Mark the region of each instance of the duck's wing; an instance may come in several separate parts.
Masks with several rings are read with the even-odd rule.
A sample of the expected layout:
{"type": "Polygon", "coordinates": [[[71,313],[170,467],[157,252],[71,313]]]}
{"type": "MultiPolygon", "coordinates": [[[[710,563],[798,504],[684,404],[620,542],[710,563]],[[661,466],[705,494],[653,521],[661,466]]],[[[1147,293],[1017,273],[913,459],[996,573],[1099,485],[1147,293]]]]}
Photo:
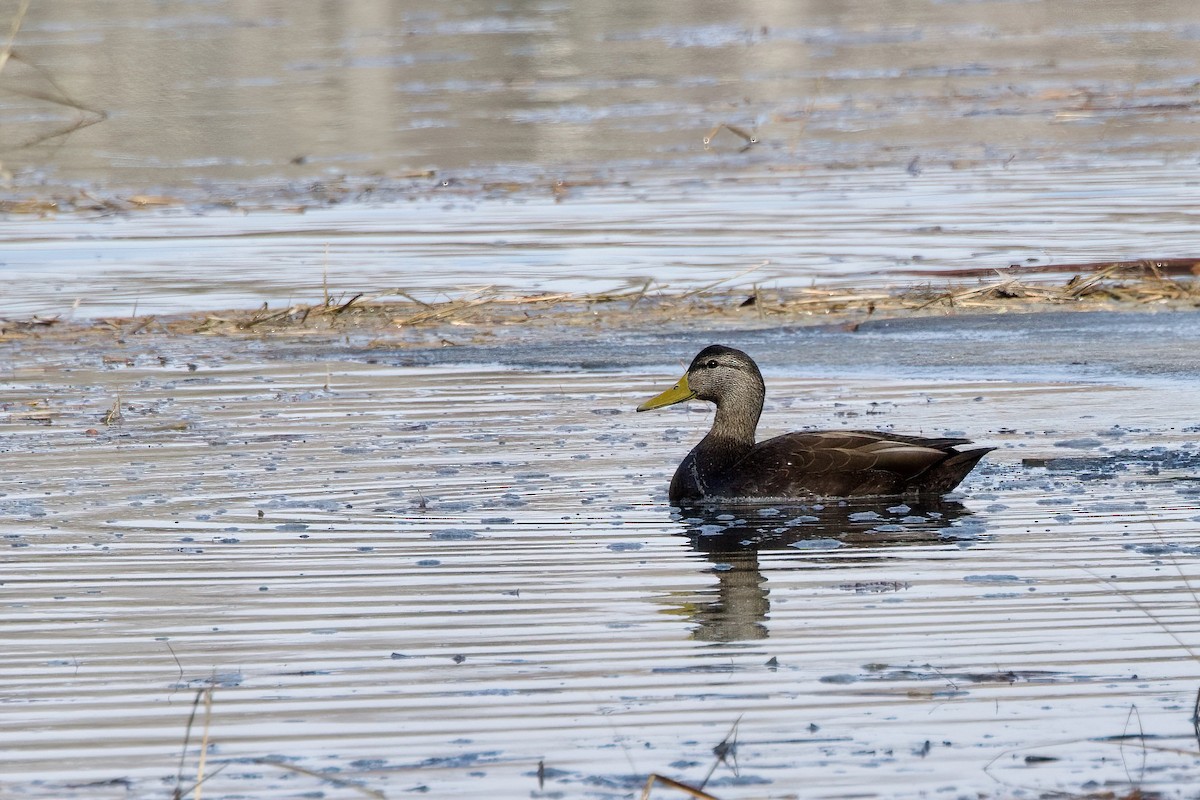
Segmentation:
{"type": "Polygon", "coordinates": [[[760,442],[724,475],[719,494],[732,497],[834,497],[944,492],[956,486],[988,449],[957,451],[954,446],[970,443],[963,439],[902,436],[866,431],[824,431],[791,433],[760,442]]]}
{"type": "Polygon", "coordinates": [[[812,435],[832,439],[839,437],[851,437],[865,441],[869,440],[898,442],[942,450],[964,445],[971,445],[972,441],[965,438],[929,437],[889,433],[874,431],[851,430],[853,431],[824,431],[811,434],[788,434],[784,436],[795,435],[812,435]]]}

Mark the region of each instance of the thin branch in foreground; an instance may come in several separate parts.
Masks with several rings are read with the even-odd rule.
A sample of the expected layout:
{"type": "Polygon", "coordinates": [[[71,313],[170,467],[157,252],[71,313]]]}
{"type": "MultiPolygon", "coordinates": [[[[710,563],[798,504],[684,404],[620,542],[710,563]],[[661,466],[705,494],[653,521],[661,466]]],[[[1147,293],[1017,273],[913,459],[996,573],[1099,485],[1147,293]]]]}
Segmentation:
{"type": "Polygon", "coordinates": [[[31,4],[31,0],[22,0],[21,4],[18,9],[11,22],[9,35],[7,40],[0,49],[0,72],[2,72],[12,53],[14,43],[22,25],[25,17],[31,4]]]}
{"type": "Polygon", "coordinates": [[[385,794],[381,791],[368,788],[360,785],[354,781],[325,774],[321,772],[274,760],[262,758],[264,759],[254,759],[253,763],[272,766],[299,774],[306,775],[326,781],[339,788],[351,789],[375,800],[385,800],[385,794]]]}
{"type": "Polygon", "coordinates": [[[700,800],[720,800],[703,790],[652,772],[648,777],[639,800],[649,800],[653,788],[656,783],[678,790],[700,800]]]}
{"type": "Polygon", "coordinates": [[[206,755],[209,745],[209,732],[212,713],[212,696],[214,688],[211,684],[198,690],[193,705],[187,724],[176,777],[176,783],[172,795],[173,800],[179,800],[191,796],[196,800],[202,800],[201,788],[206,781],[222,771],[226,765],[222,765],[208,775],[204,774],[206,755]],[[200,759],[196,781],[185,790],[182,785],[183,769],[197,712],[202,701],[205,708],[204,731],[201,743],[200,759]]]}

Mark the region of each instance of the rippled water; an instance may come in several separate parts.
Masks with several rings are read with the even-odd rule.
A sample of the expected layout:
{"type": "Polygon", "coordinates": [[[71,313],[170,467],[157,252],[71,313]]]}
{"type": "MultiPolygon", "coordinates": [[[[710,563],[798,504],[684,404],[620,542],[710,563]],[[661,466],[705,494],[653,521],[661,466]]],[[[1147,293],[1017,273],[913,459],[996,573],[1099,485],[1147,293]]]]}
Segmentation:
{"type": "Polygon", "coordinates": [[[0,218],[0,279],[21,288],[0,300],[0,315],[121,316],[319,300],[325,292],[374,295],[398,289],[434,297],[486,286],[515,291],[607,291],[631,283],[693,289],[718,281],[746,286],[904,283],[1021,265],[1196,256],[1197,152],[1193,127],[1200,18],[1191,0],[1135,6],[1114,0],[1008,3],[763,2],[754,4],[534,3],[341,3],[335,8],[141,0],[110,8],[78,1],[30,5],[0,80],[0,202],[0,218]],[[150,211],[129,201],[146,197],[177,206],[150,211]]]}
{"type": "MultiPolygon", "coordinates": [[[[3,797],[165,796],[203,772],[206,798],[357,795],[631,797],[650,771],[700,784],[721,741],[737,742],[707,784],[720,797],[950,797],[1153,791],[1188,797],[1195,782],[1200,517],[1194,391],[1198,326],[1183,312],[1169,317],[879,322],[850,332],[796,329],[724,333],[762,358],[770,389],[763,434],[809,425],[965,435],[997,448],[949,503],[925,508],[893,504],[745,509],[682,517],[665,503],[670,472],[710,419],[699,406],[634,415],[635,404],[672,382],[704,334],[613,336],[566,327],[497,334],[498,349],[391,350],[382,341],[229,339],[159,333],[4,340],[0,365],[0,791],[3,797]],[[210,687],[213,699],[183,743],[196,692],[210,687]]],[[[31,4],[0,82],[0,317],[145,315],[402,291],[431,299],[476,288],[586,292],[651,281],[654,289],[937,281],[964,270],[1196,255],[1195,3],[1076,2],[655,4],[245,4],[190,1],[31,4]]]]}
{"type": "MultiPolygon", "coordinates": [[[[481,791],[571,797],[625,797],[653,770],[698,784],[714,761],[712,750],[737,722],[736,766],[718,766],[709,785],[721,797],[870,794],[898,797],[1142,788],[1185,794],[1197,778],[1191,714],[1195,695],[1200,496],[1196,476],[1190,382],[1182,379],[1032,380],[1009,368],[947,378],[916,368],[908,378],[823,377],[792,368],[771,370],[763,434],[805,424],[961,433],[999,448],[965,484],[957,502],[935,509],[884,507],[735,509],[729,517],[681,518],[664,503],[672,466],[710,421],[700,407],[634,415],[632,406],[676,377],[675,352],[659,350],[659,365],[629,375],[617,359],[582,371],[497,364],[411,366],[411,355],[365,350],[350,358],[251,343],[137,339],[110,347],[105,365],[75,350],[50,348],[4,374],[0,438],[8,478],[0,492],[4,652],[0,653],[0,785],[14,797],[168,792],[196,687],[214,686],[205,796],[335,793],[334,779],[397,796],[413,791],[446,797],[481,791]],[[99,422],[118,397],[124,416],[118,425],[99,422]]],[[[194,778],[202,726],[196,725],[185,771],[194,778]]]]}
{"type": "Polygon", "coordinates": [[[876,286],[916,281],[944,281],[950,273],[1069,263],[1194,256],[1200,181],[1187,181],[1166,195],[1161,187],[1176,176],[1174,168],[1146,167],[1079,173],[1037,168],[924,174],[826,173],[782,177],[762,174],[722,180],[669,178],[614,188],[593,188],[561,203],[552,197],[490,198],[459,194],[413,202],[343,205],[301,214],[273,212],[98,216],[0,220],[0,274],[22,288],[0,303],[4,315],[123,316],[321,301],[327,288],[336,295],[414,292],[430,300],[488,286],[507,292],[601,292],[650,281],[655,290],[678,291],[719,283],[724,287],[833,285],[876,286]]]}
{"type": "MultiPolygon", "coordinates": [[[[30,5],[0,81],[4,167],[26,184],[85,181],[107,187],[239,186],[256,181],[326,181],[345,173],[394,175],[433,168],[448,176],[479,174],[511,180],[530,171],[556,178],[560,170],[605,174],[610,165],[633,174],[664,163],[704,170],[715,163],[890,165],[918,168],[953,161],[997,164],[1013,160],[1069,163],[1181,158],[1195,165],[1194,85],[1200,17],[1192,0],[1167,0],[1134,6],[1119,0],[1066,0],[1059,2],[902,2],[761,0],[749,6],[703,2],[648,5],[634,0],[600,4],[414,0],[401,6],[354,0],[327,7],[298,4],[248,5],[227,0],[130,0],[113,9],[80,0],[30,5]],[[721,128],[705,150],[704,137],[723,122],[758,140],[747,151],[744,137],[721,128]]],[[[5,30],[20,4],[0,4],[5,30]]]]}

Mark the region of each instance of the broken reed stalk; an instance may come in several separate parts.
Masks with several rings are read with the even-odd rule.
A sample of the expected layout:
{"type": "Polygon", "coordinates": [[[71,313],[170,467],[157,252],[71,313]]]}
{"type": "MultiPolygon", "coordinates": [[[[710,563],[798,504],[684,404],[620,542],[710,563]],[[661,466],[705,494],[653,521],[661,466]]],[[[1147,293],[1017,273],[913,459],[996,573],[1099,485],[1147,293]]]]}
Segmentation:
{"type": "Polygon", "coordinates": [[[535,305],[579,300],[581,296],[571,293],[508,297],[500,295],[453,300],[440,306],[422,303],[427,309],[409,317],[393,319],[393,324],[399,327],[411,326],[436,321],[443,321],[454,318],[462,318],[467,312],[491,305],[535,305]]]}
{"type": "Polygon", "coordinates": [[[204,689],[197,691],[193,701],[192,709],[185,727],[183,743],[181,749],[174,790],[172,794],[173,800],[180,800],[184,796],[182,788],[183,771],[191,736],[192,729],[204,689]]]}
{"type": "Polygon", "coordinates": [[[351,789],[375,800],[385,800],[385,794],[381,791],[368,788],[361,785],[352,780],[341,778],[294,765],[268,759],[253,759],[253,763],[271,766],[298,774],[314,777],[327,782],[339,788],[351,789]]]}
{"type": "Polygon", "coordinates": [[[419,299],[413,295],[402,291],[397,291],[395,294],[427,309],[433,309],[432,305],[419,299]]]}
{"type": "MultiPolygon", "coordinates": [[[[364,296],[364,293],[360,292],[343,304],[332,309],[332,314],[338,316],[345,312],[351,305],[364,296]]],[[[326,305],[329,305],[327,298],[326,305]]]]}
{"type": "Polygon", "coordinates": [[[1121,739],[1120,753],[1122,762],[1122,766],[1125,771],[1127,780],[1131,785],[1135,785],[1145,777],[1146,761],[1145,735],[1137,705],[1133,704],[1127,716],[1121,739]],[[1139,770],[1139,777],[1137,782],[1130,773],[1128,764],[1125,759],[1124,741],[1128,736],[1129,723],[1136,718],[1138,729],[1136,738],[1140,741],[1142,761],[1139,770]]]}
{"type": "Polygon", "coordinates": [[[118,392],[113,404],[106,413],[102,416],[102,424],[109,426],[120,423],[123,419],[121,397],[118,392]]]}
{"type": "Polygon", "coordinates": [[[194,800],[202,800],[202,786],[206,779],[205,770],[209,745],[210,727],[212,712],[212,702],[213,688],[210,684],[203,692],[205,713],[204,718],[204,728],[197,771],[197,779],[194,789],[194,800]]]}
{"type": "Polygon", "coordinates": [[[657,783],[679,790],[701,800],[717,800],[719,799],[703,790],[719,765],[724,764],[730,767],[736,776],[738,772],[736,760],[737,740],[737,731],[742,717],[739,715],[724,738],[712,749],[715,759],[698,788],[656,773],[650,773],[641,793],[641,800],[649,800],[653,787],[657,783]]]}
{"type": "Polygon", "coordinates": [[[653,280],[648,278],[644,282],[640,289],[629,305],[628,310],[632,311],[637,304],[641,301],[652,284],[653,280]]]}
{"type": "Polygon", "coordinates": [[[1198,749],[1200,746],[1200,688],[1198,688],[1193,709],[1193,714],[1191,721],[1193,725],[1193,729],[1197,742],[1198,749]]]}
{"type": "Polygon", "coordinates": [[[205,774],[207,755],[210,744],[210,726],[212,715],[214,687],[211,683],[197,691],[186,727],[176,778],[176,783],[172,793],[173,800],[181,800],[190,796],[195,800],[202,800],[202,787],[205,782],[224,770],[226,765],[222,765],[209,774],[205,774]],[[204,709],[204,729],[200,746],[200,753],[196,779],[194,783],[185,790],[182,785],[183,770],[197,711],[202,702],[204,709]]]}
{"type": "Polygon", "coordinates": [[[12,61],[19,61],[39,75],[42,80],[52,88],[53,93],[44,91],[8,89],[12,93],[29,98],[73,109],[81,113],[79,119],[60,128],[34,137],[16,145],[14,150],[36,145],[90,126],[107,119],[107,113],[101,110],[91,108],[72,99],[48,72],[21,58],[14,51],[15,39],[19,33],[25,17],[31,4],[31,0],[22,0],[11,22],[8,38],[0,48],[0,73],[12,61]]]}
{"type": "Polygon", "coordinates": [[[737,152],[741,153],[747,150],[758,142],[757,137],[741,128],[731,124],[722,122],[715,125],[703,138],[703,145],[706,150],[710,149],[714,139],[722,129],[727,130],[734,135],[742,139],[744,143],[737,152]]]}
{"type": "Polygon", "coordinates": [[[764,260],[730,277],[723,278],[706,285],[690,291],[685,292],[679,296],[679,299],[685,299],[692,296],[706,292],[722,284],[735,280],[758,270],[770,264],[770,260],[764,260]]]}
{"type": "Polygon", "coordinates": [[[329,246],[328,241],[325,246],[323,264],[323,289],[324,305],[328,306],[330,303],[330,297],[328,287],[328,268],[329,246]]]}
{"type": "Polygon", "coordinates": [[[476,299],[468,301],[456,301],[440,308],[435,308],[418,313],[410,317],[396,320],[394,324],[399,327],[403,327],[447,319],[459,315],[465,311],[489,304],[493,300],[487,299],[476,299]]]}
{"type": "Polygon", "coordinates": [[[656,773],[650,773],[640,796],[640,800],[650,800],[651,793],[656,783],[678,790],[700,800],[720,800],[714,796],[700,789],[656,773]]]}
{"type": "Polygon", "coordinates": [[[31,0],[22,0],[22,1],[15,14],[11,23],[8,39],[0,49],[0,71],[1,73],[10,59],[15,41],[31,4],[31,0]]]}

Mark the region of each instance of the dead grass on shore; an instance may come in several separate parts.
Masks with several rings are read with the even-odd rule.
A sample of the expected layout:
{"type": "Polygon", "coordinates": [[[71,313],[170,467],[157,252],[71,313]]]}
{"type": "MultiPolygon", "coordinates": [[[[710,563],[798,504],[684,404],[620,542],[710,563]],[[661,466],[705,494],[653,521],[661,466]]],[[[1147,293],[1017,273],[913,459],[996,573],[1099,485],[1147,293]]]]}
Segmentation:
{"type": "MultiPolygon", "coordinates": [[[[1174,259],[1167,271],[1164,260],[1085,265],[1065,281],[999,273],[993,278],[877,289],[807,287],[731,289],[714,285],[680,293],[649,281],[640,286],[596,294],[552,293],[519,294],[486,287],[439,299],[424,300],[411,293],[395,291],[368,298],[362,294],[272,309],[265,303],[258,309],[157,318],[150,316],[70,322],[54,317],[38,317],[22,320],[0,320],[0,341],[70,332],[100,331],[126,336],[159,331],[176,335],[293,336],[351,333],[371,334],[391,344],[453,345],[488,336],[503,328],[551,325],[573,329],[642,330],[702,325],[837,324],[852,330],[867,318],[972,313],[1015,313],[1053,309],[1092,310],[1172,310],[1200,308],[1199,260],[1188,270],[1190,260],[1174,259]]],[[[1064,272],[1063,265],[1045,270],[1064,272]]]]}

